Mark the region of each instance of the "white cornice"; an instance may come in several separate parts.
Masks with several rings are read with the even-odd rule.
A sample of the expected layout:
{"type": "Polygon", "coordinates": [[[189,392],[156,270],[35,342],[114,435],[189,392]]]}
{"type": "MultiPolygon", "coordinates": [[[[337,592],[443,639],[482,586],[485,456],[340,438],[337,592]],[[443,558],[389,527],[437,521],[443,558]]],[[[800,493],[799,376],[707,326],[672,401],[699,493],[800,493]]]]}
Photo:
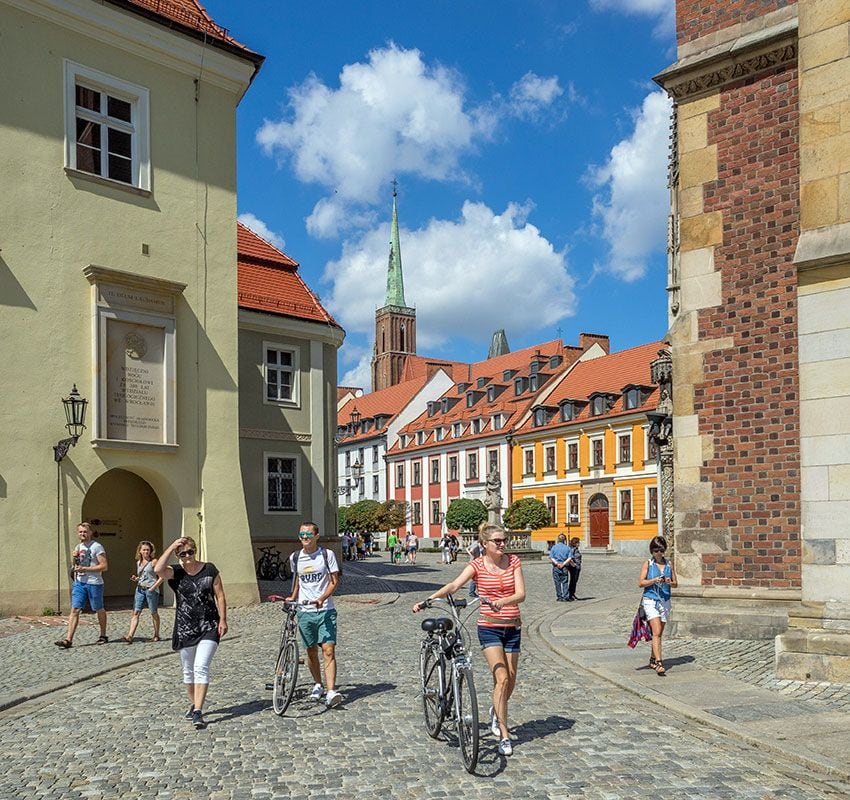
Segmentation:
{"type": "Polygon", "coordinates": [[[214,84],[235,94],[240,99],[248,87],[255,70],[255,65],[249,61],[171,30],[152,21],[91,0],[0,0],[1,2],[83,35],[169,68],[214,84]]]}
{"type": "Polygon", "coordinates": [[[319,322],[311,322],[293,318],[240,308],[238,314],[238,324],[240,329],[263,333],[290,335],[298,338],[321,341],[338,348],[342,345],[345,335],[342,329],[319,322]]]}

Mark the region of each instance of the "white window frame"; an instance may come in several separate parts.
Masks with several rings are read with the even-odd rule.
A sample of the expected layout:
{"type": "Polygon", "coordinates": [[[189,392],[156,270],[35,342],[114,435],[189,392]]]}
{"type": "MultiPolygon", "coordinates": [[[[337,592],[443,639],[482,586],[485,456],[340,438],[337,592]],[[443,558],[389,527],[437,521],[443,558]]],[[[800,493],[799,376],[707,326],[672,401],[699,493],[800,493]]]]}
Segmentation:
{"type": "Polygon", "coordinates": [[[379,476],[377,473],[373,475],[373,485],[372,490],[373,498],[380,495],[380,485],[379,476]]]}
{"type": "Polygon", "coordinates": [[[499,430],[503,427],[504,421],[504,416],[501,412],[491,417],[491,427],[493,431],[499,430]]]}
{"type": "Polygon", "coordinates": [[[580,493],[576,492],[569,492],[566,497],[566,511],[568,524],[575,525],[580,523],[581,516],[580,493]],[[575,519],[571,517],[572,498],[575,498],[575,506],[576,510],[575,515],[575,519]]]}
{"type": "Polygon", "coordinates": [[[536,474],[536,456],[534,447],[530,447],[528,448],[523,448],[523,463],[522,461],[523,476],[532,476],[536,474]],[[531,457],[531,470],[528,469],[528,462],[529,454],[531,457]]]}
{"type": "Polygon", "coordinates": [[[404,462],[394,464],[395,470],[396,488],[405,488],[406,484],[406,466],[404,462]],[[399,475],[401,478],[401,482],[399,482],[399,475]]]}
{"type": "Polygon", "coordinates": [[[455,482],[459,480],[459,458],[458,454],[452,454],[447,456],[446,473],[448,482],[455,482]],[[452,477],[451,462],[454,458],[454,477],[452,477]]]}
{"type": "MultiPolygon", "coordinates": [[[[300,407],[300,381],[299,352],[298,348],[283,345],[278,342],[262,341],[261,365],[263,384],[263,404],[281,407],[291,407],[296,408],[300,407]],[[281,353],[288,353],[291,357],[291,364],[288,369],[292,371],[292,397],[288,399],[268,399],[268,379],[269,365],[267,361],[267,350],[271,350],[281,353]]],[[[281,372],[279,363],[274,368],[281,372]]]]}
{"type": "MultiPolygon", "coordinates": [[[[65,168],[77,175],[104,181],[114,186],[150,192],[151,183],[149,93],[148,89],[65,59],[64,64],[65,99],[65,168]],[[107,93],[131,104],[131,123],[110,119],[110,126],[131,134],[131,182],[127,183],[109,177],[105,174],[98,174],[78,169],[76,151],[76,88],[77,82],[93,90],[107,93]]],[[[86,112],[81,115],[97,123],[102,118],[101,125],[106,125],[106,113],[86,112]]],[[[106,147],[106,141],[102,136],[102,146],[106,147]]]]}
{"type": "Polygon", "coordinates": [[[413,501],[411,509],[411,521],[413,525],[422,525],[421,506],[421,501],[413,501]]]}
{"type": "Polygon", "coordinates": [[[452,435],[454,438],[458,438],[463,435],[463,427],[462,423],[457,422],[453,424],[452,431],[452,435]]]}
{"type": "Polygon", "coordinates": [[[301,487],[301,457],[299,453],[289,452],[263,452],[262,468],[264,511],[265,515],[272,516],[301,515],[300,495],[301,487]],[[269,505],[268,476],[269,478],[268,463],[269,458],[293,459],[295,463],[294,473],[295,477],[294,497],[295,509],[271,509],[269,505]]]}
{"type": "Polygon", "coordinates": [[[634,454],[632,438],[632,435],[630,431],[628,432],[620,432],[616,433],[617,461],[618,464],[633,464],[634,454]],[[627,460],[622,460],[621,439],[628,438],[628,443],[630,458],[627,460]]]}
{"type": "Polygon", "coordinates": [[[566,439],[564,448],[565,458],[565,471],[574,473],[580,470],[580,438],[566,439]],[[575,445],[576,449],[576,466],[574,467],[570,466],[569,453],[569,449],[571,445],[575,445]]]}
{"type": "Polygon", "coordinates": [[[543,450],[543,467],[544,474],[551,474],[557,472],[557,447],[555,442],[551,441],[547,442],[544,442],[542,446],[543,450]],[[553,466],[551,470],[547,468],[547,452],[551,447],[553,454],[553,466]]]}
{"type": "Polygon", "coordinates": [[[631,488],[617,488],[617,506],[616,513],[618,522],[633,522],[635,517],[634,498],[634,494],[631,488]],[[628,519],[621,516],[622,506],[622,498],[625,493],[628,493],[630,497],[630,505],[631,515],[628,519]]]}
{"type": "Polygon", "coordinates": [[[471,433],[474,435],[481,433],[482,429],[481,418],[474,418],[471,422],[471,433]]]}
{"type": "Polygon", "coordinates": [[[431,505],[430,509],[431,513],[431,518],[430,522],[435,525],[440,524],[440,514],[442,513],[439,500],[431,500],[431,505]]]}
{"type": "Polygon", "coordinates": [[[553,502],[552,507],[552,511],[550,512],[551,522],[547,527],[551,527],[557,525],[557,495],[553,494],[544,494],[544,503],[547,507],[548,511],[548,501],[550,498],[553,502]]]}
{"type": "Polygon", "coordinates": [[[589,460],[590,462],[589,467],[592,469],[604,469],[605,465],[605,448],[604,435],[596,436],[589,439],[589,460]],[[602,461],[597,464],[594,458],[595,448],[595,442],[602,442],[602,461]]]}
{"type": "Polygon", "coordinates": [[[646,520],[657,521],[660,502],[659,504],[658,486],[647,485],[645,488],[645,499],[644,516],[646,520]],[[656,516],[649,516],[650,500],[650,494],[652,491],[656,491],[656,516]]]}

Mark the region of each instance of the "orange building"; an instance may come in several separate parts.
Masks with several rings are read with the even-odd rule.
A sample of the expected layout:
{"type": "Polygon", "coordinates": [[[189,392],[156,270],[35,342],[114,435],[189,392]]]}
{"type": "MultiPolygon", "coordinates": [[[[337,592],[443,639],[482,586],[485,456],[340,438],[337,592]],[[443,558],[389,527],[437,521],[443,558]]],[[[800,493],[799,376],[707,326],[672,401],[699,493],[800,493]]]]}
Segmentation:
{"type": "Polygon", "coordinates": [[[517,422],[513,434],[511,474],[513,500],[534,496],[548,506],[553,525],[534,532],[533,542],[554,541],[559,533],[578,537],[586,547],[643,555],[647,550],[647,541],[659,532],[659,497],[656,453],[647,436],[648,422],[645,414],[657,405],[657,387],[650,383],[650,364],[663,344],[655,342],[619,352],[579,360],[542,391],[517,422]]]}

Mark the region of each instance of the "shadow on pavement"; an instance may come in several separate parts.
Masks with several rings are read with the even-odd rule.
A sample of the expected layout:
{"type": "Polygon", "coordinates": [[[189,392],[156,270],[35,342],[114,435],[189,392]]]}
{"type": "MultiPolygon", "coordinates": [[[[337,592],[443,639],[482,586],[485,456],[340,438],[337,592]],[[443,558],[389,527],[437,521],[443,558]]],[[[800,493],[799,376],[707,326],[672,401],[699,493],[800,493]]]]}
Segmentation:
{"type": "Polygon", "coordinates": [[[350,686],[340,687],[340,691],[343,693],[344,701],[341,707],[344,708],[358,700],[394,690],[398,688],[396,684],[387,682],[372,684],[363,684],[350,686]]]}
{"type": "Polygon", "coordinates": [[[205,718],[208,725],[218,724],[235,718],[260,712],[268,708],[270,704],[268,700],[254,700],[223,708],[213,710],[205,713],[205,718]]]}
{"type": "Polygon", "coordinates": [[[515,728],[514,732],[517,740],[521,742],[527,741],[533,739],[539,739],[560,732],[569,730],[575,725],[575,721],[569,718],[558,715],[551,715],[543,719],[526,721],[515,728]]]}

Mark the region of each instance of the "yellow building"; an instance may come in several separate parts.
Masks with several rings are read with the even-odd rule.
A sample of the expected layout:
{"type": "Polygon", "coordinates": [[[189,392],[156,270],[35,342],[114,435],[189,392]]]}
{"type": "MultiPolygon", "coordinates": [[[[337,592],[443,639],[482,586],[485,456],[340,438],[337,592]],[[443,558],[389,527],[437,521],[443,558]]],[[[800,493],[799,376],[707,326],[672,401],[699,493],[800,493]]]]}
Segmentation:
{"type": "Polygon", "coordinates": [[[105,577],[107,595],[128,595],[132,555],[139,539],[152,539],[158,548],[182,534],[198,538],[202,556],[219,564],[231,604],[256,601],[257,591],[240,461],[237,283],[235,120],[237,106],[263,59],[232,39],[192,0],[158,3],[75,0],[0,0],[0,75],[0,186],[0,304],[0,383],[4,388],[0,432],[0,530],[9,555],[0,561],[0,614],[67,609],[70,551],[79,519],[96,517],[111,566],[105,577]],[[53,460],[51,446],[66,435],[62,401],[74,384],[88,401],[85,432],[59,463],[53,460]]]}
{"type": "Polygon", "coordinates": [[[650,364],[663,344],[657,342],[594,358],[592,352],[570,367],[537,397],[528,412],[519,421],[513,433],[511,467],[512,501],[532,496],[548,505],[553,525],[533,532],[534,542],[553,542],[560,533],[580,539],[585,547],[642,555],[647,552],[648,541],[659,532],[658,472],[655,453],[648,439],[646,413],[657,406],[657,388],[650,383],[650,364]]]}

